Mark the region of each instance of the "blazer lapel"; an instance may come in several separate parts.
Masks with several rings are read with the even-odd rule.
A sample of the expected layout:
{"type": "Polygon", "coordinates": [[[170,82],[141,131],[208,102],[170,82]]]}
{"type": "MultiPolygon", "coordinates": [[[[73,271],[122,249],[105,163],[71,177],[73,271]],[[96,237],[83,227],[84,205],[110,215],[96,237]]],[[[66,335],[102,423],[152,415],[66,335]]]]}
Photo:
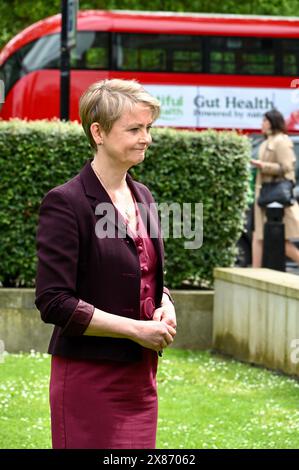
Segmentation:
{"type": "Polygon", "coordinates": [[[155,249],[159,260],[162,264],[162,259],[163,247],[160,229],[159,222],[158,212],[155,204],[150,202],[139,189],[135,183],[131,175],[127,174],[127,182],[134,195],[136,200],[139,205],[139,211],[143,220],[144,224],[151,239],[155,249]]]}
{"type": "Polygon", "coordinates": [[[125,238],[126,234],[126,226],[123,220],[119,214],[107,192],[95,174],[91,166],[92,159],[89,159],[80,172],[80,177],[87,197],[97,220],[98,220],[105,216],[106,220],[110,225],[112,230],[111,233],[116,235],[116,237],[125,238]],[[100,203],[102,205],[103,213],[101,209],[97,214],[97,207],[100,203]],[[104,203],[109,210],[106,213],[104,203]]]}

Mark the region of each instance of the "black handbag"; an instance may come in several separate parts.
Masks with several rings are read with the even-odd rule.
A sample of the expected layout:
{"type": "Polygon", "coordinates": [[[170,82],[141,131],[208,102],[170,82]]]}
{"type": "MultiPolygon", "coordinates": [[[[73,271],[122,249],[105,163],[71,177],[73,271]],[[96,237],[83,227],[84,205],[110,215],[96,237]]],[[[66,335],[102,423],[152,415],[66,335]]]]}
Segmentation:
{"type": "Polygon", "coordinates": [[[265,207],[269,204],[273,202],[277,202],[281,204],[285,207],[292,205],[295,201],[293,194],[293,189],[294,185],[293,181],[285,179],[280,181],[272,182],[268,182],[262,183],[262,185],[259,196],[257,202],[260,207],[265,207]]]}

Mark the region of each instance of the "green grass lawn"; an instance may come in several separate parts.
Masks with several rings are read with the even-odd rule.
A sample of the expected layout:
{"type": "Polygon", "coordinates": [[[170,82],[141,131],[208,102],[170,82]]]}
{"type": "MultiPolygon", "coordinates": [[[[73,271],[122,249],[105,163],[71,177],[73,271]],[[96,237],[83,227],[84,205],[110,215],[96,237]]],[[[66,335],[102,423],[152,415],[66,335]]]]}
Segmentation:
{"type": "MultiPolygon", "coordinates": [[[[165,351],[160,363],[158,379],[159,387],[159,421],[157,441],[157,447],[162,449],[247,448],[294,448],[299,449],[299,382],[293,379],[205,352],[195,352],[170,349],[165,351]]],[[[48,386],[50,363],[48,355],[34,353],[25,355],[6,355],[0,366],[0,448],[51,448],[48,400],[48,386]]]]}

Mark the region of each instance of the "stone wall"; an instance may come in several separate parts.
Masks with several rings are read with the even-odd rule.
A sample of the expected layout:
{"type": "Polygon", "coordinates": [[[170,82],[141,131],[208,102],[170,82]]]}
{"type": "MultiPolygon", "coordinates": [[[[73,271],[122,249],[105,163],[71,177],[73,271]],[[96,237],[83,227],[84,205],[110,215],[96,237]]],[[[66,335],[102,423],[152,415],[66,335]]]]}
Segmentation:
{"type": "Polygon", "coordinates": [[[258,269],[250,268],[216,268],[215,273],[215,290],[213,324],[213,349],[231,355],[235,358],[285,372],[289,374],[299,375],[299,279],[297,275],[262,268],[258,269]]]}
{"type": "Polygon", "coordinates": [[[42,352],[46,352],[49,340],[54,326],[45,324],[41,321],[39,313],[34,304],[34,289],[0,288],[0,338],[4,343],[5,350],[11,353],[24,352],[30,352],[31,349],[42,352]]]}
{"type": "Polygon", "coordinates": [[[214,291],[181,291],[183,290],[172,291],[172,295],[175,303],[178,324],[177,333],[173,346],[177,348],[190,349],[199,349],[204,350],[212,348],[212,337],[213,309],[214,291]]]}

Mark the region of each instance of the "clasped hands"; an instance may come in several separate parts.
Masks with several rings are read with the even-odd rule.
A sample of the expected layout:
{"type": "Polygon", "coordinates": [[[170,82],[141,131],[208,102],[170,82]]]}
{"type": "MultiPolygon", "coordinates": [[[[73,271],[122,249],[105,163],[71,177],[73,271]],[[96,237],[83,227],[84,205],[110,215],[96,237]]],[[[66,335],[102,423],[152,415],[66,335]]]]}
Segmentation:
{"type": "Polygon", "coordinates": [[[137,322],[138,328],[138,333],[135,340],[142,346],[157,351],[161,357],[161,351],[172,343],[176,334],[176,316],[174,307],[167,294],[164,293],[161,306],[155,310],[151,321],[146,320],[137,322]]]}

